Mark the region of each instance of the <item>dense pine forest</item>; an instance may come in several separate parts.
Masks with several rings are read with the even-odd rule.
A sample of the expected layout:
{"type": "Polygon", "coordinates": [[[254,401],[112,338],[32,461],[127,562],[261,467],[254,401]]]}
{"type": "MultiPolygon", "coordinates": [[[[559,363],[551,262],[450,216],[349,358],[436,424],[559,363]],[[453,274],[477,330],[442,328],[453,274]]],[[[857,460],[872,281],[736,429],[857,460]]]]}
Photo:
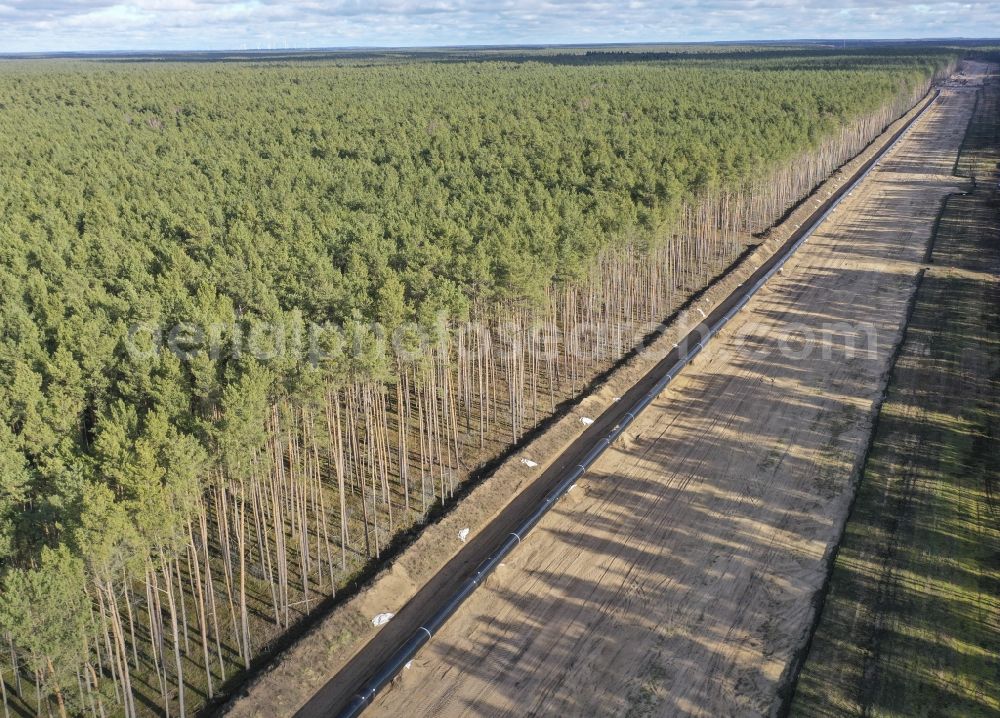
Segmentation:
{"type": "Polygon", "coordinates": [[[0,65],[0,461],[0,685],[5,715],[180,715],[193,713],[223,691],[280,635],[380,556],[394,536],[425,521],[477,467],[508,449],[737,257],[804,195],[918,101],[956,59],[948,50],[895,48],[891,51],[744,53],[745,57],[614,58],[610,61],[294,61],[211,63],[7,61],[0,65]]]}

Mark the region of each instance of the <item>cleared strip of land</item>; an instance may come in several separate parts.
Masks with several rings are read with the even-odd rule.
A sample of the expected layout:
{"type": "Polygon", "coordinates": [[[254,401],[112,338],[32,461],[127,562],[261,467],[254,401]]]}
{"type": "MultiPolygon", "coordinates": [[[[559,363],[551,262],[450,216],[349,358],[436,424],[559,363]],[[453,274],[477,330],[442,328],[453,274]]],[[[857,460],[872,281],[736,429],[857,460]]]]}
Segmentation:
{"type": "Polygon", "coordinates": [[[373,715],[684,714],[712,715],[768,712],[773,706],[812,621],[814,598],[826,575],[826,559],[837,539],[853,492],[853,484],[941,197],[955,189],[951,170],[973,105],[972,92],[949,89],[924,119],[741,315],[638,421],[628,440],[614,449],[450,622],[371,711],[373,715]]]}
{"type": "Polygon", "coordinates": [[[922,102],[890,126],[872,144],[834,173],[743,257],[695,297],[662,327],[662,333],[644,350],[629,359],[581,395],[565,416],[515,453],[437,521],[423,528],[413,544],[358,593],[345,601],[265,669],[223,712],[232,716],[290,715],[300,706],[302,716],[327,716],[351,699],[358,687],[398,644],[416,631],[422,618],[459,579],[472,573],[505,534],[503,528],[504,518],[518,517],[522,500],[533,508],[558,480],[561,466],[571,465],[576,444],[586,444],[583,454],[595,444],[590,436],[603,437],[614,423],[615,407],[627,405],[626,396],[642,393],[664,373],[660,370],[674,343],[679,341],[704,317],[714,315],[724,302],[750,280],[757,270],[793,239],[801,226],[808,226],[834,196],[884,150],[926,105],[922,102]],[[382,612],[397,612],[394,620],[375,629],[371,617],[382,612]],[[467,528],[471,530],[464,544],[456,537],[467,528]],[[596,417],[595,423],[585,427],[581,417],[596,417]],[[522,458],[538,462],[538,466],[523,464],[522,458]]]}
{"type": "Polygon", "coordinates": [[[1000,714],[1000,456],[1000,227],[996,188],[1000,143],[1000,78],[995,78],[982,90],[963,150],[959,171],[978,177],[974,191],[947,199],[935,238],[931,264],[924,274],[905,341],[896,364],[852,514],[835,565],[830,592],[792,703],[793,716],[885,715],[992,716],[1000,714]]]}

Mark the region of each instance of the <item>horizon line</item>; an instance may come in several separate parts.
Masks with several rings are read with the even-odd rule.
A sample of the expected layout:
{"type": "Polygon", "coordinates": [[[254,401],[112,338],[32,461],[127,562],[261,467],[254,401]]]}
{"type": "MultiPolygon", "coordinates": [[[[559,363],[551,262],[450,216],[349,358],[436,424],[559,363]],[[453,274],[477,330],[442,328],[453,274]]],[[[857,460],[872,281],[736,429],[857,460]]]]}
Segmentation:
{"type": "Polygon", "coordinates": [[[700,40],[681,41],[671,40],[656,40],[608,42],[580,42],[469,44],[418,45],[361,45],[327,46],[227,48],[213,49],[200,48],[177,49],[126,49],[70,50],[0,51],[0,58],[59,58],[81,56],[127,56],[254,53],[365,52],[379,51],[388,52],[413,51],[474,50],[541,49],[569,49],[599,47],[643,47],[666,46],[721,45],[769,45],[785,43],[799,44],[812,43],[861,43],[866,44],[920,42],[967,42],[1000,41],[998,37],[942,36],[915,36],[899,38],[806,37],[796,38],[700,40]]]}

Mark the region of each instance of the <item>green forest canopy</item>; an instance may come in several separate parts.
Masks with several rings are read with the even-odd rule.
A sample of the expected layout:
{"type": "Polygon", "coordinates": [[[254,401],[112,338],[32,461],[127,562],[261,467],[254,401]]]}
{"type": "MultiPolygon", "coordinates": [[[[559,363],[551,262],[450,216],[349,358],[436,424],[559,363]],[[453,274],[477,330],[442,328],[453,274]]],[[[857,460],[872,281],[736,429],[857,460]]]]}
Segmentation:
{"type": "Polygon", "coordinates": [[[172,323],[202,319],[271,318],[293,309],[316,321],[425,319],[441,308],[461,316],[471,301],[536,296],[545,285],[581,274],[604,247],[638,227],[653,240],[653,230],[694,194],[714,185],[734,183],[809,148],[846,119],[874,109],[901,87],[923,81],[948,53],[784,57],[735,62],[660,62],[566,67],[542,63],[418,63],[360,67],[331,64],[141,64],[14,62],[0,67],[0,202],[0,325],[2,455],[22,469],[5,472],[7,502],[17,506],[27,496],[49,531],[28,533],[57,545],[81,476],[101,480],[88,436],[122,399],[140,411],[162,410],[177,430],[198,433],[189,413],[195,398],[216,398],[231,376],[224,361],[211,366],[136,365],[122,349],[122,339],[134,322],[172,323]]]}

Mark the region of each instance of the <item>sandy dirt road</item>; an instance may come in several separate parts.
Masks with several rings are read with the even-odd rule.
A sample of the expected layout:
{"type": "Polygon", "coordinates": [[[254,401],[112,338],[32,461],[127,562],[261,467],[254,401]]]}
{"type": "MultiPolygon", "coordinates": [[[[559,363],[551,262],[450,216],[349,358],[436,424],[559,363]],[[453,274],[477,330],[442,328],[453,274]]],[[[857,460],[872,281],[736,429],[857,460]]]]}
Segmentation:
{"type": "Polygon", "coordinates": [[[956,187],[951,171],[972,107],[972,93],[950,88],[905,139],[711,345],[636,422],[628,438],[611,450],[436,636],[367,713],[387,716],[496,715],[755,715],[769,712],[812,620],[814,598],[826,575],[826,557],[840,534],[871,425],[941,198],[956,187]]]}

